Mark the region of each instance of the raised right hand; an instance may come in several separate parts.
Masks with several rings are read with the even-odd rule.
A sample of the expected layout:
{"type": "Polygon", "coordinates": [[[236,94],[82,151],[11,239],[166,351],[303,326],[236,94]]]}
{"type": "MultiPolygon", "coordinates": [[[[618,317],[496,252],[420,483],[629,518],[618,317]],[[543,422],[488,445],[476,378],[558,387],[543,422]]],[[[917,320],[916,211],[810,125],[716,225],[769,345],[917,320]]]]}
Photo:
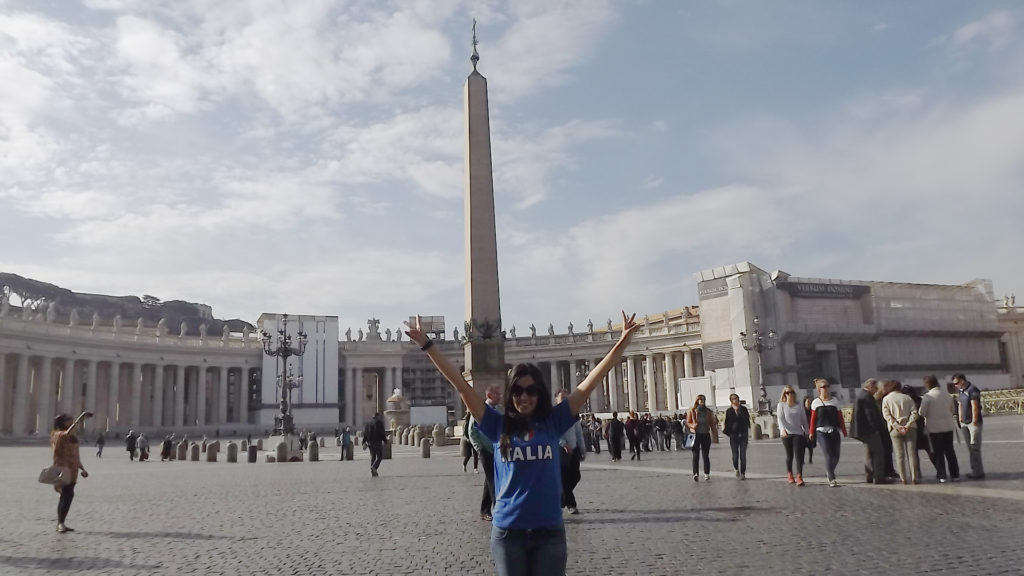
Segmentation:
{"type": "Polygon", "coordinates": [[[429,339],[426,334],[424,334],[421,328],[421,319],[418,314],[416,317],[415,325],[411,325],[408,321],[402,322],[410,329],[405,332],[407,336],[418,345],[422,347],[429,339]]]}

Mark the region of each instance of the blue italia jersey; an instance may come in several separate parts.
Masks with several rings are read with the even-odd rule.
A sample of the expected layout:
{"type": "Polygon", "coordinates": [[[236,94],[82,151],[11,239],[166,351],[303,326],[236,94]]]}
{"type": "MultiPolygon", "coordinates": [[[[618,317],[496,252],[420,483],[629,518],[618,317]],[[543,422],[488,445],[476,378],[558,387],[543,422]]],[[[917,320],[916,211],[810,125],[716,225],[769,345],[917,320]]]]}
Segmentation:
{"type": "Polygon", "coordinates": [[[558,527],[562,525],[561,499],[562,489],[558,443],[561,436],[572,427],[575,420],[569,409],[568,402],[563,402],[554,406],[547,420],[533,423],[533,431],[526,437],[518,437],[510,439],[509,456],[507,462],[501,455],[499,446],[504,416],[488,405],[478,429],[494,444],[495,503],[493,514],[493,524],[503,529],[524,529],[558,527]]]}

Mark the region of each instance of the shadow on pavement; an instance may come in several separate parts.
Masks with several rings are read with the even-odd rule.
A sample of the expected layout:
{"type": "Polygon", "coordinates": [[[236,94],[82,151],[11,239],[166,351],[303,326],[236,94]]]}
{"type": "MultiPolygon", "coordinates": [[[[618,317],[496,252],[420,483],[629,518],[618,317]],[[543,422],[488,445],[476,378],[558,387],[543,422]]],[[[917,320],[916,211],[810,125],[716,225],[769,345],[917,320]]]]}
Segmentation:
{"type": "Polygon", "coordinates": [[[115,538],[136,539],[145,539],[162,538],[176,540],[221,540],[236,539],[232,537],[184,532],[153,532],[137,531],[125,532],[103,531],[84,531],[79,531],[91,535],[107,536],[115,538]]]}
{"type": "Polygon", "coordinates": [[[130,564],[114,559],[98,557],[79,557],[61,558],[0,556],[0,564],[25,569],[70,570],[80,571],[85,570],[100,570],[123,569],[141,572],[159,569],[160,565],[144,564],[130,564]]]}

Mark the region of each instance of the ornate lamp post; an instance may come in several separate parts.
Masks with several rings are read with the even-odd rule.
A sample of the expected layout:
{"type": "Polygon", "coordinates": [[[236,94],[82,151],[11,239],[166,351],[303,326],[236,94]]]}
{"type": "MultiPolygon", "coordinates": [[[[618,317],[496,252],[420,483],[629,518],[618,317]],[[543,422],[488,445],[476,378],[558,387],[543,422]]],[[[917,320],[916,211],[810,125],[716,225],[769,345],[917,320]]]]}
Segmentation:
{"type": "Polygon", "coordinates": [[[771,350],[775,348],[777,341],[777,335],[774,329],[769,329],[767,336],[763,335],[760,330],[760,324],[759,319],[756,315],[753,320],[754,329],[751,335],[742,330],[739,334],[743,348],[748,351],[752,350],[756,352],[758,357],[758,367],[760,391],[760,397],[758,401],[758,408],[760,413],[770,413],[771,410],[763,375],[762,358],[762,353],[767,350],[771,350]]]}
{"type": "Polygon", "coordinates": [[[292,389],[301,387],[302,381],[302,376],[295,377],[288,369],[288,358],[294,356],[300,357],[304,354],[308,339],[307,334],[302,331],[298,332],[298,339],[297,346],[292,346],[292,337],[287,332],[288,316],[286,313],[282,318],[281,326],[278,330],[277,343],[276,347],[272,346],[273,339],[270,333],[261,330],[264,351],[266,355],[281,359],[280,368],[281,372],[277,377],[277,384],[281,388],[280,407],[280,414],[275,417],[275,427],[272,435],[279,435],[288,436],[296,433],[290,403],[290,393],[292,389]]]}

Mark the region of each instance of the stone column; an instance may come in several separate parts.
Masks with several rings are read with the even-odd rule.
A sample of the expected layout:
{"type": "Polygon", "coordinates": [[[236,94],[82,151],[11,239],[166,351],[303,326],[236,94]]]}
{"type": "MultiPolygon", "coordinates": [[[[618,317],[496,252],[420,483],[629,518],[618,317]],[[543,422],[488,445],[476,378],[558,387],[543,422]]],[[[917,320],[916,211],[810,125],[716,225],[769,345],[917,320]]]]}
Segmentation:
{"type": "Polygon", "coordinates": [[[154,364],[153,389],[152,414],[152,426],[159,427],[163,425],[164,395],[164,379],[165,365],[161,364],[154,364]]]}
{"type": "Polygon", "coordinates": [[[59,397],[56,412],[67,413],[77,417],[73,403],[75,389],[74,382],[74,360],[70,358],[62,358],[57,361],[61,361],[59,372],[59,397]]]}
{"type": "Polygon", "coordinates": [[[694,371],[692,351],[688,349],[684,351],[684,360],[683,367],[684,373],[683,378],[690,378],[694,377],[694,371]]]}
{"type": "Polygon", "coordinates": [[[627,369],[626,379],[628,400],[627,410],[639,410],[638,395],[638,387],[636,366],[634,357],[626,357],[627,369]]]}
{"type": "Polygon", "coordinates": [[[119,421],[118,412],[120,389],[120,371],[122,363],[113,360],[110,364],[110,370],[108,392],[108,409],[107,413],[108,429],[112,429],[116,427],[119,421]]]}
{"type": "Polygon", "coordinates": [[[549,386],[551,390],[553,395],[561,385],[560,380],[561,380],[558,367],[558,361],[553,359],[550,363],[550,379],[549,386]]]}
{"type": "Polygon", "coordinates": [[[384,392],[385,398],[390,397],[394,386],[392,367],[384,367],[384,392]]]}
{"type": "Polygon", "coordinates": [[[220,369],[220,382],[218,390],[218,408],[217,423],[225,425],[228,421],[228,413],[227,409],[228,405],[229,367],[223,366],[220,369]]]}
{"type": "Polygon", "coordinates": [[[673,351],[665,354],[665,378],[667,386],[667,409],[670,411],[678,411],[678,386],[675,375],[675,359],[676,355],[673,351]]]}
{"type": "Polygon", "coordinates": [[[621,381],[619,373],[620,369],[620,362],[615,362],[607,376],[608,384],[608,402],[607,411],[612,412],[618,412],[620,408],[618,393],[621,388],[621,381]]]}
{"type": "Polygon", "coordinates": [[[185,422],[185,412],[184,408],[185,394],[185,381],[186,383],[185,373],[186,367],[181,365],[175,365],[175,377],[173,409],[173,415],[171,425],[175,427],[183,426],[185,422]]]}
{"type": "Polygon", "coordinates": [[[207,423],[207,389],[209,381],[209,372],[206,366],[199,366],[197,369],[197,377],[196,381],[197,391],[195,403],[196,407],[194,413],[197,426],[205,426],[207,423]]]}
{"type": "MultiPolygon", "coordinates": [[[[609,382],[609,378],[607,374],[598,385],[590,397],[591,407],[591,411],[596,413],[606,411],[608,405],[607,398],[607,394],[609,382]]],[[[595,360],[591,359],[590,363],[592,370],[596,367],[600,360],[595,360]]]]}
{"type": "Polygon", "coordinates": [[[15,382],[12,419],[12,433],[16,436],[28,434],[29,418],[29,358],[27,354],[21,353],[18,356],[17,372],[15,378],[15,382]]]}
{"type": "Polygon", "coordinates": [[[239,423],[244,424],[249,424],[249,369],[244,367],[239,369],[239,383],[238,387],[240,399],[238,413],[239,411],[239,423]]]}
{"type": "Polygon", "coordinates": [[[9,383],[7,376],[6,354],[0,351],[0,434],[6,431],[9,424],[6,417],[6,408],[8,395],[9,383]]]}
{"type": "MultiPolygon", "coordinates": [[[[87,380],[84,384],[86,388],[86,397],[84,409],[95,413],[97,409],[96,403],[97,399],[97,391],[98,383],[97,379],[98,363],[96,359],[91,358],[87,360],[88,364],[87,373],[87,380]]],[[[96,418],[90,418],[85,421],[85,428],[92,433],[96,428],[96,418]]]]}
{"type": "Polygon", "coordinates": [[[141,423],[142,387],[142,366],[138,361],[132,364],[132,378],[130,388],[130,413],[125,415],[126,417],[121,419],[131,426],[138,427],[141,423]]]}
{"type": "Polygon", "coordinates": [[[44,434],[48,432],[55,414],[54,406],[55,406],[56,395],[53,384],[53,375],[52,371],[53,357],[43,356],[41,359],[41,368],[38,381],[39,385],[39,402],[38,419],[35,429],[37,433],[44,434]]]}
{"type": "Polygon", "coordinates": [[[658,387],[655,371],[655,357],[653,353],[648,353],[646,356],[645,374],[644,378],[647,387],[648,411],[653,412],[658,409],[657,389],[658,387]]]}

